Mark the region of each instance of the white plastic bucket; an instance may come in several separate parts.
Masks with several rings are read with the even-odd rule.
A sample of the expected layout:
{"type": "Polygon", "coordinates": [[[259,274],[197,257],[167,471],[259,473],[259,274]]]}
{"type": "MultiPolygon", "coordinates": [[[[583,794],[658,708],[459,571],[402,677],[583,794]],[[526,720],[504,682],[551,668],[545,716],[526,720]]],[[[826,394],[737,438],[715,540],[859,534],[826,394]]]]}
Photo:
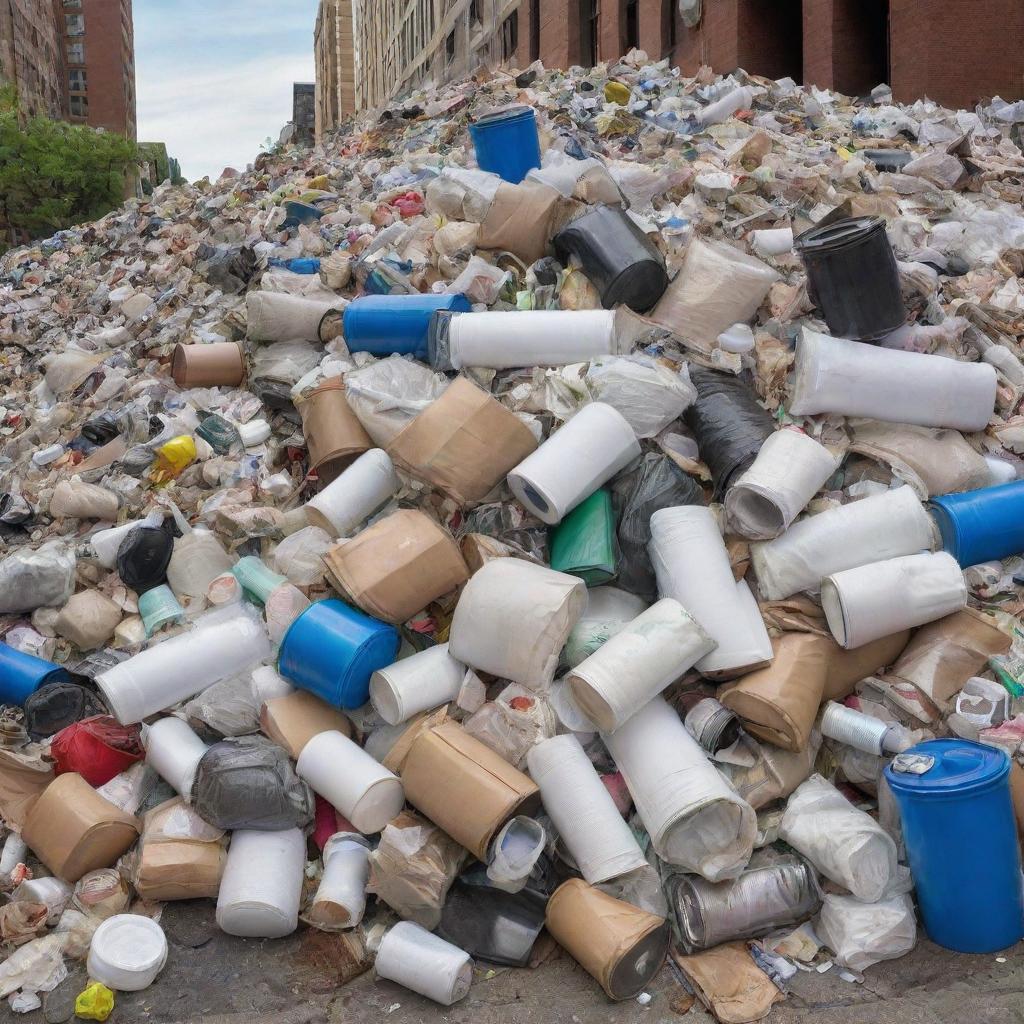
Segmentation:
{"type": "Polygon", "coordinates": [[[469,954],[412,922],[402,921],[392,927],[384,936],[378,948],[375,967],[379,977],[393,981],[442,1005],[449,1006],[468,995],[472,980],[472,962],[469,954]]]}
{"type": "Polygon", "coordinates": [[[366,906],[366,887],[369,876],[368,843],[364,837],[351,833],[336,833],[327,840],[322,853],[324,868],[322,877],[308,914],[308,920],[323,930],[340,930],[354,927],[361,922],[366,906]]]}
{"type": "Polygon", "coordinates": [[[578,706],[602,731],[612,732],[649,701],[678,679],[699,660],[713,651],[717,645],[680,603],[672,598],[663,598],[631,621],[567,676],[566,681],[578,706]]]}
{"type": "Polygon", "coordinates": [[[344,815],[361,833],[371,834],[379,832],[399,814],[404,804],[404,793],[401,780],[339,731],[329,730],[314,736],[302,750],[297,762],[297,773],[321,796],[344,815]]]}
{"type": "Polygon", "coordinates": [[[680,506],[658,510],[651,517],[649,551],[656,575],[659,595],[677,600],[717,644],[717,648],[696,662],[696,667],[702,674],[735,673],[772,660],[772,648],[760,611],[745,581],[735,581],[726,547],[714,515],[708,507],[680,506]]]}
{"type": "Polygon", "coordinates": [[[217,901],[216,918],[219,927],[228,934],[243,937],[278,938],[292,933],[297,926],[306,858],[306,840],[299,828],[283,831],[237,830],[233,832],[217,901]]]}
{"type": "Polygon", "coordinates": [[[621,414],[610,405],[594,402],[583,407],[542,445],[508,474],[508,483],[513,493],[526,509],[549,525],[557,524],[564,516],[641,454],[640,445],[631,426],[621,414]]]}
{"type": "Polygon", "coordinates": [[[87,960],[87,970],[90,979],[117,991],[139,991],[150,987],[165,964],[168,954],[168,943],[160,925],[148,917],[132,914],[120,914],[109,918],[100,925],[93,934],[87,960]]]}
{"type": "Polygon", "coordinates": [[[378,670],[371,676],[369,692],[373,708],[390,725],[398,725],[422,711],[430,710],[455,699],[459,694],[466,670],[466,666],[449,655],[449,645],[445,643],[431,647],[378,670]]]}
{"type": "Polygon", "coordinates": [[[371,515],[388,502],[401,487],[391,459],[383,449],[376,448],[362,454],[333,481],[305,505],[308,524],[319,527],[336,537],[348,536],[371,515]]]}
{"type": "Polygon", "coordinates": [[[540,742],[528,751],[527,760],[530,775],[540,789],[544,808],[587,882],[597,884],[642,867],[647,863],[633,834],[576,737],[572,735],[560,735],[540,742]]]}
{"type": "Polygon", "coordinates": [[[201,759],[209,748],[184,721],[175,717],[167,717],[149,726],[143,726],[143,744],[146,750],[146,762],[188,802],[196,770],[201,759]]]}

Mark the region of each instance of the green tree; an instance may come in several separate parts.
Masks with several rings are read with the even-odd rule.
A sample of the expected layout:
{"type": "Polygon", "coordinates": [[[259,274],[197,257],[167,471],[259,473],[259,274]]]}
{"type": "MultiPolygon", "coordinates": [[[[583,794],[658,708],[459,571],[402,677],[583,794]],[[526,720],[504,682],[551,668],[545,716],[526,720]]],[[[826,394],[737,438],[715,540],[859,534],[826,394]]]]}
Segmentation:
{"type": "Polygon", "coordinates": [[[74,224],[99,218],[123,201],[126,177],[136,158],[135,146],[119,135],[39,117],[26,118],[19,116],[15,91],[9,87],[0,90],[0,224],[28,233],[30,237],[42,237],[74,224]]]}

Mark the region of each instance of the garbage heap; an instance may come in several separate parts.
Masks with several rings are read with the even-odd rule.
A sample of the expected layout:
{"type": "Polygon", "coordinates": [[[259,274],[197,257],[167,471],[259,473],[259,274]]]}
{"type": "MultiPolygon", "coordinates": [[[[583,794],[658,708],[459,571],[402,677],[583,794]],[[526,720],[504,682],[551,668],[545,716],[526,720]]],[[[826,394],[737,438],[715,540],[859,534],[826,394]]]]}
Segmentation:
{"type": "Polygon", "coordinates": [[[113,992],[150,985],[168,957],[158,915],[165,900],[216,899],[218,926],[234,936],[273,938],[304,928],[338,931],[354,975],[369,968],[445,1005],[471,993],[475,964],[532,965],[562,946],[613,999],[641,998],[669,955],[699,999],[732,1022],[763,1017],[797,972],[836,963],[846,979],[915,947],[919,915],[932,941],[971,953],[1009,947],[1024,934],[1019,846],[1024,638],[1019,627],[1024,520],[1022,110],[997,99],[973,112],[894,104],[884,86],[864,100],[744,75],[687,77],[637,51],[613,67],[484,74],[410,99],[308,149],[262,154],[251,170],[172,189],[3,257],[0,296],[2,477],[0,805],[3,821],[0,993],[24,1011],[65,976],[64,958],[88,958],[81,1013],[108,1013],[113,992]]]}

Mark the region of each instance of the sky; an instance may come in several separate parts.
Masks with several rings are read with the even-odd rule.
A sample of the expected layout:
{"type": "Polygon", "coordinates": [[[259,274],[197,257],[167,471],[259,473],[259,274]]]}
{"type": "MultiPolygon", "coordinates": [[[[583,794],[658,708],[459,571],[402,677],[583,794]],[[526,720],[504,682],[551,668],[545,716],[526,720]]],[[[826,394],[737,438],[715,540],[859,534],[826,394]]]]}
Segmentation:
{"type": "Polygon", "coordinates": [[[208,175],[214,180],[227,165],[242,170],[255,159],[268,135],[275,142],[283,126],[291,119],[293,82],[314,82],[313,35],[318,4],[315,0],[133,0],[136,58],[138,137],[140,142],[166,142],[169,154],[180,161],[183,175],[191,181],[208,175]]]}

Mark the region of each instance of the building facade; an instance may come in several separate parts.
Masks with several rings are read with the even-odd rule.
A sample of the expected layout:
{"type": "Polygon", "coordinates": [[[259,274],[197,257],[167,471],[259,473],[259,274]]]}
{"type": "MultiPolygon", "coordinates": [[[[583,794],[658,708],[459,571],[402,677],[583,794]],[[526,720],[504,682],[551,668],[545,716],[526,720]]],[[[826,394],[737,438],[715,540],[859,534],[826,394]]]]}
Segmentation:
{"type": "Polygon", "coordinates": [[[481,65],[514,62],[521,46],[518,34],[520,0],[321,0],[315,34],[318,137],[354,112],[376,108],[423,82],[441,83],[460,76],[481,65]]]}
{"type": "Polygon", "coordinates": [[[0,82],[12,84],[17,92],[21,109],[28,116],[46,116],[56,119],[65,119],[68,115],[68,98],[64,57],[63,14],[60,0],[0,0],[0,82]]]}

